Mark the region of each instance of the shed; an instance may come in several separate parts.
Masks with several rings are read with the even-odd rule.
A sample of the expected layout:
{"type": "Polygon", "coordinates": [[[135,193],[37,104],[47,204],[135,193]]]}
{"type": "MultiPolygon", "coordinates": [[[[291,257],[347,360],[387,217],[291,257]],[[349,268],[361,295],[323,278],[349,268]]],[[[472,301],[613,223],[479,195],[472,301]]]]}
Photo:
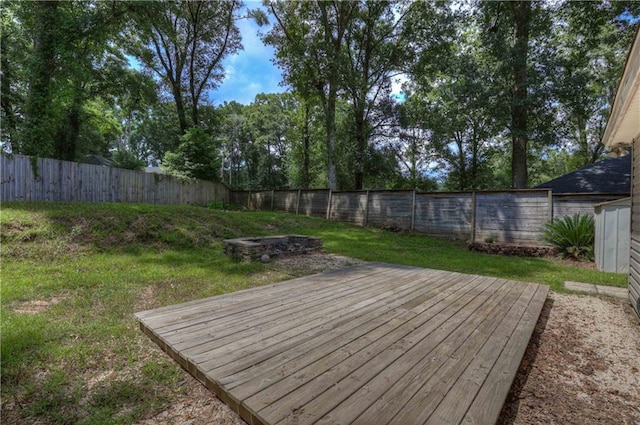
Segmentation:
{"type": "Polygon", "coordinates": [[[607,148],[614,150],[624,146],[632,145],[632,172],[631,195],[631,220],[628,294],[629,300],[636,312],[640,315],[640,24],[639,24],[629,53],[626,60],[622,77],[618,85],[615,98],[607,124],[603,135],[602,142],[607,148]]]}
{"type": "Polygon", "coordinates": [[[629,269],[630,225],[631,198],[627,197],[619,200],[597,204],[594,208],[595,226],[595,237],[594,246],[596,263],[598,270],[606,272],[623,273],[628,273],[629,269]]]}

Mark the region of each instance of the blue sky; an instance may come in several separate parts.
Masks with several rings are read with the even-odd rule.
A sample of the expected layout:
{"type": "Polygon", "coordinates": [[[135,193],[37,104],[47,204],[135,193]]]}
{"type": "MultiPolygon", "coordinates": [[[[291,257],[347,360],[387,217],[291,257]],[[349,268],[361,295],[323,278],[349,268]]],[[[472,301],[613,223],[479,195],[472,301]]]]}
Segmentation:
{"type": "MultiPolygon", "coordinates": [[[[282,75],[279,69],[270,61],[274,56],[274,49],[270,46],[265,46],[257,34],[258,31],[267,32],[269,27],[259,27],[253,19],[242,19],[237,22],[242,38],[244,49],[236,55],[228,57],[224,60],[225,79],[218,89],[210,93],[210,100],[216,105],[234,100],[243,104],[250,104],[258,93],[277,93],[285,91],[285,87],[279,85],[282,80],[282,75]]],[[[249,1],[245,3],[249,9],[260,7],[262,3],[249,1]]]]}
{"type": "MultiPolygon", "coordinates": [[[[252,103],[258,93],[280,93],[286,91],[286,87],[281,86],[282,76],[281,71],[271,61],[274,57],[274,49],[270,46],[264,45],[258,35],[258,31],[266,33],[270,26],[259,27],[253,19],[242,19],[236,22],[241,33],[244,49],[235,55],[228,57],[224,60],[225,79],[218,89],[210,92],[209,100],[216,106],[226,102],[234,101],[244,104],[252,103]]],[[[404,96],[401,92],[401,85],[407,77],[401,76],[394,80],[392,91],[397,99],[404,100],[404,96]]],[[[260,1],[247,1],[246,6],[251,9],[262,8],[260,1]]],[[[270,21],[274,18],[269,16],[270,21]]]]}

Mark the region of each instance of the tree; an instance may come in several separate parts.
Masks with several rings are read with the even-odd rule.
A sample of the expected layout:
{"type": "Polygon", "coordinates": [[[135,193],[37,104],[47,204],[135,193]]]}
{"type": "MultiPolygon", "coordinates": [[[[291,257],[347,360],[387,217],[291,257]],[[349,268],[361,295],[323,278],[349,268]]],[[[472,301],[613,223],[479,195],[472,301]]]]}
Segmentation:
{"type": "Polygon", "coordinates": [[[137,16],[132,34],[136,42],[132,44],[129,50],[135,56],[162,81],[173,98],[177,113],[180,132],[184,135],[190,126],[199,126],[199,107],[207,90],[215,89],[224,77],[223,59],[242,48],[240,34],[235,22],[242,3],[236,0],[226,1],[210,1],[183,0],[168,2],[145,2],[145,6],[137,16]]]}
{"type": "Polygon", "coordinates": [[[528,135],[528,79],[527,64],[529,52],[529,36],[531,16],[531,2],[527,0],[519,0],[508,3],[513,17],[513,56],[512,60],[513,78],[511,116],[512,162],[512,188],[517,189],[524,189],[528,187],[527,151],[528,135]]]}
{"type": "Polygon", "coordinates": [[[398,71],[402,50],[400,35],[401,24],[410,7],[401,8],[402,3],[393,3],[386,1],[362,1],[355,3],[357,7],[352,21],[345,33],[345,49],[346,57],[342,73],[342,82],[351,104],[354,128],[355,156],[354,189],[359,190],[363,188],[366,166],[366,157],[370,139],[377,123],[372,122],[374,109],[390,96],[391,76],[398,71]]]}
{"type": "Polygon", "coordinates": [[[125,2],[73,1],[64,2],[53,1],[21,2],[15,11],[15,20],[22,29],[22,34],[33,46],[22,65],[24,69],[23,75],[27,88],[22,107],[24,119],[20,126],[16,153],[52,157],[60,159],[73,160],[79,155],[78,144],[84,124],[83,115],[86,102],[121,87],[121,81],[110,78],[107,85],[102,78],[106,76],[114,77],[127,67],[127,61],[119,50],[117,40],[123,25],[125,16],[133,6],[125,2]]]}
{"type": "Polygon", "coordinates": [[[327,155],[327,176],[329,188],[336,190],[337,180],[334,153],[336,145],[336,110],[339,90],[341,85],[341,66],[344,56],[344,35],[355,16],[356,2],[330,1],[295,1],[291,2],[273,1],[269,3],[269,10],[277,22],[269,33],[265,35],[264,41],[276,48],[276,62],[283,71],[283,77],[294,87],[312,91],[318,95],[323,108],[325,120],[327,155]]]}
{"type": "Polygon", "coordinates": [[[1,74],[0,85],[0,142],[2,151],[19,152],[23,150],[20,144],[19,132],[25,97],[27,89],[26,80],[26,59],[28,52],[28,41],[23,27],[17,17],[21,3],[5,1],[0,9],[0,70],[1,74]]]}
{"type": "Polygon", "coordinates": [[[389,146],[393,151],[397,160],[403,168],[402,173],[406,180],[407,188],[418,189],[423,189],[426,178],[431,171],[431,164],[435,162],[435,153],[431,141],[433,133],[423,121],[424,106],[419,96],[409,96],[404,102],[396,106],[398,134],[389,146]]]}
{"type": "MultiPolygon", "coordinates": [[[[609,108],[613,103],[616,87],[633,34],[635,26],[632,22],[620,18],[626,4],[622,3],[596,2],[583,3],[579,2],[565,2],[557,9],[552,42],[557,47],[555,57],[556,68],[553,74],[553,81],[561,118],[560,135],[567,149],[574,153],[572,168],[580,168],[601,159],[605,146],[599,143],[607,121],[609,108]]],[[[640,5],[636,3],[631,13],[639,14],[640,5]]]]}
{"type": "Polygon", "coordinates": [[[292,113],[298,106],[293,95],[286,93],[282,94],[258,94],[253,103],[247,107],[247,122],[251,137],[256,150],[258,161],[258,171],[255,182],[257,188],[270,189],[284,189],[288,184],[286,169],[287,158],[290,151],[291,144],[288,138],[288,130],[293,125],[292,118],[292,113]]]}
{"type": "Polygon", "coordinates": [[[190,128],[181,138],[181,143],[175,151],[166,153],[163,165],[166,170],[171,174],[188,178],[192,178],[204,180],[218,181],[219,177],[220,161],[219,150],[212,142],[213,138],[201,126],[196,126],[190,128]]]}

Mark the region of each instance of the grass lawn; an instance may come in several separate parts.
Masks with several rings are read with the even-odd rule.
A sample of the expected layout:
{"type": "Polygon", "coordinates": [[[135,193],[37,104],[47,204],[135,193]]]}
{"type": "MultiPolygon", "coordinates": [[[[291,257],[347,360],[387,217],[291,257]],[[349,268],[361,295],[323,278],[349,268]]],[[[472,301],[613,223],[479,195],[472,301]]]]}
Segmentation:
{"type": "Polygon", "coordinates": [[[131,423],[162,411],[181,394],[181,373],[178,366],[159,350],[140,331],[133,317],[134,312],[237,290],[293,277],[286,272],[261,264],[235,263],[222,255],[221,240],[233,237],[278,234],[306,234],[323,238],[325,251],[372,261],[381,261],[544,283],[562,291],[562,281],[569,280],[626,287],[626,275],[603,273],[547,260],[493,256],[468,252],[462,244],[409,234],[395,234],[375,229],[365,229],[321,219],[275,213],[223,212],[194,207],[158,206],[127,204],[3,203],[0,218],[2,272],[1,299],[1,389],[3,422],[64,424],[131,423]]]}

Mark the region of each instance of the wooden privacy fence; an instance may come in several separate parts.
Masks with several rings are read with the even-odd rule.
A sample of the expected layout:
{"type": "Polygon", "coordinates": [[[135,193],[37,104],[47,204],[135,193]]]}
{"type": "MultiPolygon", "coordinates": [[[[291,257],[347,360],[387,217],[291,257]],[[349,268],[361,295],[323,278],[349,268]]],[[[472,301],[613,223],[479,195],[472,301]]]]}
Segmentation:
{"type": "Polygon", "coordinates": [[[213,202],[229,202],[229,190],[224,184],[206,181],[182,179],[165,175],[154,174],[99,165],[86,164],[18,155],[9,156],[0,154],[1,184],[0,193],[2,201],[51,201],[118,202],[127,202],[157,204],[184,204],[205,206],[213,202]]]}
{"type": "Polygon", "coordinates": [[[395,191],[391,190],[336,192],[320,189],[291,190],[231,191],[229,200],[238,206],[258,210],[267,210],[325,217],[330,220],[342,221],[362,226],[389,227],[441,237],[447,237],[480,242],[489,241],[525,244],[538,244],[545,224],[552,219],[576,213],[593,214],[594,204],[623,197],[618,194],[554,194],[548,189],[536,189],[493,192],[448,192],[424,193],[411,190],[395,191]]]}

